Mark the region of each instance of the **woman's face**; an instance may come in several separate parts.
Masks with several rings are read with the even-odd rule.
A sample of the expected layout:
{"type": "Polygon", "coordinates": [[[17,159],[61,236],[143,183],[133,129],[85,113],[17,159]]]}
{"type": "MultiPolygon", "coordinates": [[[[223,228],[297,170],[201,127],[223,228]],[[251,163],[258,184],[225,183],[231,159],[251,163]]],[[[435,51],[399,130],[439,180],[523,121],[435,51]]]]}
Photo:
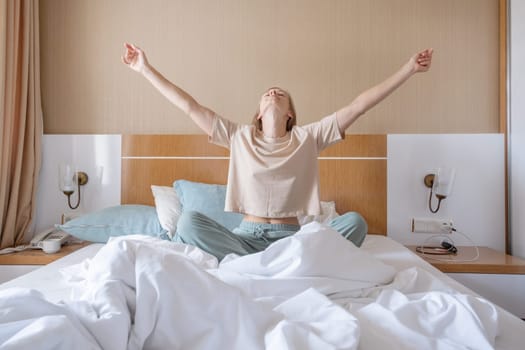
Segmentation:
{"type": "Polygon", "coordinates": [[[282,89],[277,87],[274,87],[269,89],[265,92],[261,98],[260,103],[260,116],[262,116],[266,110],[270,108],[274,108],[281,112],[285,115],[289,113],[290,107],[290,99],[288,93],[282,89]]]}

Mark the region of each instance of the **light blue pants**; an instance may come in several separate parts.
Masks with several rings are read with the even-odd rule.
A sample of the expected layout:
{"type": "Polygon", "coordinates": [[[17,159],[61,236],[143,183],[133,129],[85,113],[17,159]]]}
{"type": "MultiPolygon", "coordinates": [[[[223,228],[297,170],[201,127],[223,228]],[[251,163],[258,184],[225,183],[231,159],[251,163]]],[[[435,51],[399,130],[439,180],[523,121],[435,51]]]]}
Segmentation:
{"type": "MultiPolygon", "coordinates": [[[[271,224],[242,221],[240,226],[231,231],[201,213],[194,211],[184,211],[178,221],[176,234],[173,240],[182,243],[190,244],[198,247],[222,260],[227,254],[232,253],[243,255],[254,253],[264,250],[272,243],[280,239],[294,234],[300,229],[300,225],[286,224],[271,224]]],[[[363,242],[367,233],[368,227],[361,215],[355,212],[348,212],[332,220],[329,225],[340,233],[347,239],[359,247],[363,242]]]]}

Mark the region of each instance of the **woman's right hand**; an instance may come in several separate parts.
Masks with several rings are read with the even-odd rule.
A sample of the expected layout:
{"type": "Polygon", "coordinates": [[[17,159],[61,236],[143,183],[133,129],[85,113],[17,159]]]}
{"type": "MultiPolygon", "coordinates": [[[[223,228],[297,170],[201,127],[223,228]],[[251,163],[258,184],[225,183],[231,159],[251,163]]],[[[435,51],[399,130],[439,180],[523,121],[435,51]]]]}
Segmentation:
{"type": "Polygon", "coordinates": [[[122,62],[128,66],[132,69],[140,73],[142,73],[146,65],[148,64],[145,53],[138,47],[129,43],[125,43],[124,46],[126,50],[125,54],[122,57],[122,62]]]}

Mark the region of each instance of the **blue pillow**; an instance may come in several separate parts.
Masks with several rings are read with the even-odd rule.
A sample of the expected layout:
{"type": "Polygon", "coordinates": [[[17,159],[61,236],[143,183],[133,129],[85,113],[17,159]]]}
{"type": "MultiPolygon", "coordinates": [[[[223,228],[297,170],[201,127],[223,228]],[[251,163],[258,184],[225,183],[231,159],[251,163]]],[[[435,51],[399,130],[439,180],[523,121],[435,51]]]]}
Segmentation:
{"type": "Polygon", "coordinates": [[[151,236],[156,236],[162,238],[167,238],[167,231],[162,228],[158,219],[155,207],[143,205],[120,205],[107,208],[75,218],[62,225],[57,225],[58,228],[80,239],[93,242],[104,243],[108,241],[109,237],[136,234],[141,234],[151,236]]]}
{"type": "Polygon", "coordinates": [[[177,180],[173,184],[182,206],[182,211],[191,210],[199,212],[207,216],[223,226],[231,230],[238,227],[243,218],[243,214],[228,212],[224,211],[226,192],[226,186],[222,185],[201,183],[184,180],[177,180]]]}

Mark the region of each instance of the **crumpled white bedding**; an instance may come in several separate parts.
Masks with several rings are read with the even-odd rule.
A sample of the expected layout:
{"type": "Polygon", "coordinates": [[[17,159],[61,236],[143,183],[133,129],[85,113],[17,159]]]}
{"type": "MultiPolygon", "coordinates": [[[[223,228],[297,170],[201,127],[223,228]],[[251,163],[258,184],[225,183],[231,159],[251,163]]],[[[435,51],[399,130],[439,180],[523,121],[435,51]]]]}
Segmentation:
{"type": "Polygon", "coordinates": [[[483,298],[459,293],[421,269],[411,268],[399,272],[352,244],[328,227],[312,223],[305,226],[295,235],[276,242],[263,252],[241,257],[229,256],[218,265],[215,258],[194,247],[141,236],[130,236],[111,239],[93,258],[62,270],[73,286],[73,296],[68,302],[50,303],[38,291],[16,288],[0,291],[0,348],[8,349],[47,349],[300,349],[492,349],[499,332],[499,311],[483,298]]]}

